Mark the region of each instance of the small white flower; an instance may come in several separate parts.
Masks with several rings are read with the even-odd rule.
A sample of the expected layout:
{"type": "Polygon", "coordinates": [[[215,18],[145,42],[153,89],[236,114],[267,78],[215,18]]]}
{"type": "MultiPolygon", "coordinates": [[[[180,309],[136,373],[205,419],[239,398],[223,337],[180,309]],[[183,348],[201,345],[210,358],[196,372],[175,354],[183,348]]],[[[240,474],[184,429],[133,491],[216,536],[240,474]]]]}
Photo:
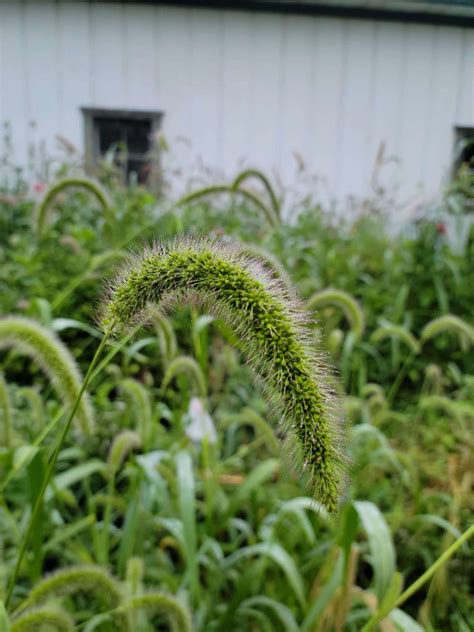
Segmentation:
{"type": "Polygon", "coordinates": [[[188,411],[185,416],[185,418],[187,425],[185,432],[188,437],[195,443],[201,443],[205,437],[210,444],[215,444],[217,440],[216,430],[212,419],[205,409],[201,400],[196,397],[192,397],[189,404],[188,411]]]}

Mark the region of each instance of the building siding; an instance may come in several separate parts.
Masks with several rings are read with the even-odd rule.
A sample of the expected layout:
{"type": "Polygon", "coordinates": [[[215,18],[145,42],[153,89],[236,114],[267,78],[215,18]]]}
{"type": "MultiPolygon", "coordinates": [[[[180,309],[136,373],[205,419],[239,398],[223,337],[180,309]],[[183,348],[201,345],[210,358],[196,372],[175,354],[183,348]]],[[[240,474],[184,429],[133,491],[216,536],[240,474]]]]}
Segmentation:
{"type": "Polygon", "coordinates": [[[435,195],[450,169],[455,125],[474,126],[474,28],[353,19],[144,5],[61,2],[0,2],[0,119],[11,123],[16,161],[26,162],[28,145],[44,140],[51,153],[55,152],[55,135],[60,132],[78,147],[83,148],[83,124],[80,106],[165,111],[163,130],[173,150],[175,163],[187,170],[198,160],[222,177],[231,175],[244,164],[275,171],[290,186],[294,180],[297,164],[294,153],[301,157],[310,172],[319,176],[321,197],[333,199],[370,194],[376,155],[382,141],[387,155],[396,157],[384,174],[387,181],[400,183],[400,196],[435,195]]]}

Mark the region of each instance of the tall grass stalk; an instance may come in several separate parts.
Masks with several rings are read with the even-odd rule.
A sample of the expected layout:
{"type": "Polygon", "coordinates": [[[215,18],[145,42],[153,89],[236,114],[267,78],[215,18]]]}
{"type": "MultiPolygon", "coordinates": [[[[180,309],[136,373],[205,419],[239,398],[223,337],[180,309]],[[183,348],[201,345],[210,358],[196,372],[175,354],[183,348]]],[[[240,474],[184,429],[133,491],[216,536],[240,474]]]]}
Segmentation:
{"type": "Polygon", "coordinates": [[[88,369],[70,413],[65,424],[62,432],[58,439],[39,490],[26,531],[21,541],[20,548],[13,572],[8,585],[5,603],[7,608],[11,600],[18,575],[38,517],[40,512],[45,493],[53,474],[58,457],[70,428],[81,403],[81,399],[87,387],[96,365],[109,337],[111,331],[113,327],[113,322],[107,330],[106,330],[91,362],[88,369]]]}
{"type": "Polygon", "coordinates": [[[434,574],[455,554],[458,549],[474,535],[474,523],[443,553],[439,557],[436,561],[395,600],[387,604],[382,608],[376,612],[362,630],[362,632],[372,632],[375,626],[387,616],[394,609],[399,607],[433,577],[434,574]]]}

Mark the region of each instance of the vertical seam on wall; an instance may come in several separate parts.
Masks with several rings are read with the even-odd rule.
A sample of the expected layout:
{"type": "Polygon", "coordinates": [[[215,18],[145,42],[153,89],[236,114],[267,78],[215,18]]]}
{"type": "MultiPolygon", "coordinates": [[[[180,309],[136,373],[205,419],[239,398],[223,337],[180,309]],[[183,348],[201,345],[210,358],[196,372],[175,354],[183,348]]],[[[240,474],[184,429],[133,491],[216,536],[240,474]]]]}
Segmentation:
{"type": "Polygon", "coordinates": [[[128,107],[129,98],[128,75],[129,66],[128,61],[128,49],[129,45],[128,32],[128,27],[129,11],[125,3],[121,3],[119,17],[120,15],[120,30],[123,44],[120,48],[121,60],[121,70],[122,82],[121,80],[122,87],[121,91],[122,97],[122,105],[126,110],[128,107]]]}
{"type": "Polygon", "coordinates": [[[280,15],[280,28],[278,66],[278,92],[277,115],[277,128],[275,131],[275,136],[277,144],[276,151],[276,163],[275,168],[278,176],[280,176],[282,167],[283,157],[284,138],[283,111],[283,96],[286,83],[286,77],[284,60],[287,47],[287,19],[286,15],[280,15]]]}
{"type": "Polygon", "coordinates": [[[341,178],[342,150],[342,145],[344,122],[346,110],[346,106],[345,102],[347,94],[347,81],[346,77],[348,61],[348,39],[351,21],[348,19],[343,19],[343,45],[340,82],[338,105],[337,106],[338,115],[336,120],[338,121],[337,126],[336,151],[335,150],[336,161],[334,177],[334,188],[337,192],[339,189],[341,178]]]}
{"type": "Polygon", "coordinates": [[[29,70],[27,61],[29,53],[28,40],[26,36],[26,24],[27,20],[26,11],[26,0],[21,1],[20,15],[21,39],[23,45],[21,53],[21,61],[23,80],[23,89],[25,108],[26,119],[25,123],[26,127],[26,133],[27,145],[28,147],[28,142],[31,114],[31,105],[29,95],[29,87],[30,83],[29,78],[29,70]]]}
{"type": "Polygon", "coordinates": [[[397,128],[395,136],[395,155],[397,159],[401,159],[400,152],[401,146],[403,126],[404,97],[406,90],[406,71],[405,73],[406,65],[407,49],[409,36],[408,25],[403,24],[403,38],[402,55],[400,72],[401,74],[400,90],[397,121],[397,128]]]}
{"type": "MultiPolygon", "coordinates": [[[[464,88],[464,84],[463,80],[465,68],[465,61],[467,57],[466,51],[467,45],[467,39],[468,29],[464,28],[462,36],[461,55],[461,63],[459,64],[458,87],[456,98],[456,104],[455,108],[456,112],[455,116],[456,116],[453,127],[455,127],[462,123],[460,111],[461,102],[464,88]]],[[[453,129],[454,135],[456,131],[453,129]]]]}
{"type": "Polygon", "coordinates": [[[424,119],[423,143],[422,148],[422,156],[426,157],[421,161],[419,176],[420,179],[424,184],[427,171],[427,165],[430,159],[431,155],[429,143],[430,129],[432,134],[436,134],[435,130],[433,130],[433,98],[436,98],[433,91],[434,83],[436,62],[439,54],[440,28],[439,26],[434,26],[434,33],[432,34],[431,51],[430,59],[431,58],[429,82],[429,92],[430,97],[427,104],[428,110],[424,119]]]}
{"type": "Polygon", "coordinates": [[[218,21],[219,25],[219,36],[218,38],[220,51],[218,69],[218,75],[219,105],[218,110],[217,133],[218,137],[217,144],[217,160],[219,165],[223,165],[223,117],[225,101],[224,94],[224,75],[225,53],[225,18],[226,12],[220,12],[218,21]]]}
{"type": "Polygon", "coordinates": [[[61,133],[64,127],[63,112],[63,103],[62,92],[64,78],[63,65],[64,58],[61,54],[62,50],[62,44],[63,40],[62,33],[63,33],[61,16],[63,15],[64,5],[56,1],[55,8],[55,12],[54,27],[56,31],[55,35],[56,47],[56,54],[58,62],[57,70],[58,76],[56,93],[58,113],[58,129],[57,133],[61,133]]]}
{"type": "Polygon", "coordinates": [[[91,3],[87,3],[88,13],[88,28],[89,50],[89,70],[90,92],[92,103],[87,105],[96,106],[100,105],[96,101],[96,76],[94,63],[95,55],[95,31],[93,15],[94,7],[91,3]]]}
{"type": "MultiPolygon", "coordinates": [[[[158,102],[155,102],[155,96],[153,99],[155,109],[164,112],[164,109],[159,102],[161,99],[161,94],[160,90],[161,86],[160,76],[159,53],[159,35],[160,13],[160,7],[153,7],[153,25],[152,34],[153,46],[152,50],[153,58],[152,70],[153,74],[153,88],[158,102]]],[[[162,130],[162,125],[159,126],[162,130]]]]}
{"type": "Polygon", "coordinates": [[[379,34],[380,36],[379,26],[376,21],[372,21],[372,48],[370,58],[369,101],[369,117],[366,136],[366,175],[369,179],[366,183],[367,189],[367,194],[372,193],[371,189],[373,180],[374,172],[377,166],[374,158],[378,155],[378,145],[375,149],[375,154],[373,155],[371,146],[374,139],[374,124],[375,102],[376,70],[376,65],[375,61],[378,57],[379,34]]]}

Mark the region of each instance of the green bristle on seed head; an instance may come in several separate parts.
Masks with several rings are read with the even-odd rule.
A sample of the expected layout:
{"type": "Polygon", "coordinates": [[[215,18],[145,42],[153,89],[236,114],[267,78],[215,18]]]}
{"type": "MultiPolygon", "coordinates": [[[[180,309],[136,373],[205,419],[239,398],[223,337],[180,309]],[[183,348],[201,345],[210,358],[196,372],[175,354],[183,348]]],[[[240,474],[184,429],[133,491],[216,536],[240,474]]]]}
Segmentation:
{"type": "Polygon", "coordinates": [[[279,283],[268,276],[259,264],[241,253],[237,248],[209,241],[183,240],[167,245],[159,245],[147,250],[133,261],[110,289],[108,299],[104,307],[102,321],[104,327],[126,327],[145,318],[148,308],[158,305],[162,310],[172,304],[198,301],[208,312],[224,320],[234,329],[241,348],[252,366],[262,377],[270,392],[274,393],[279,401],[287,429],[307,471],[311,474],[316,496],[332,511],[336,508],[341,485],[343,459],[339,449],[339,433],[333,410],[332,398],[326,385],[325,364],[316,350],[304,324],[305,310],[296,302],[289,299],[279,283]]]}

